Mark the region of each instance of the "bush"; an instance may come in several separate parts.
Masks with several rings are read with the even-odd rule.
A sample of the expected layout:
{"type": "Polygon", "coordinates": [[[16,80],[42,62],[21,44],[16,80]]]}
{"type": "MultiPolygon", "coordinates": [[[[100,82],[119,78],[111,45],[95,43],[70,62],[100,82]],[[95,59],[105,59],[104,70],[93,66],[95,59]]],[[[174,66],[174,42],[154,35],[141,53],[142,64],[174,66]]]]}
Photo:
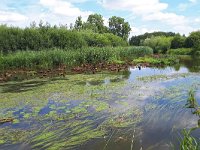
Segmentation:
{"type": "Polygon", "coordinates": [[[179,35],[177,35],[172,39],[171,44],[171,49],[183,48],[185,46],[185,42],[186,38],[179,35]]]}
{"type": "Polygon", "coordinates": [[[79,49],[85,47],[97,47],[114,46],[112,47],[119,46],[126,46],[127,44],[128,43],[121,38],[110,33],[102,34],[92,32],[84,31],[78,32],[80,31],[68,30],[67,28],[61,27],[60,28],[47,26],[34,27],[22,29],[15,27],[8,27],[4,25],[5,26],[1,25],[3,26],[0,26],[0,51],[7,53],[11,51],[13,52],[19,50],[32,50],[37,51],[43,49],[49,49],[53,48],[64,49],[79,49]]]}
{"type": "Polygon", "coordinates": [[[166,53],[168,49],[170,49],[172,37],[158,36],[157,37],[153,37],[145,39],[145,40],[142,45],[151,47],[154,51],[154,53],[160,53],[158,52],[162,53],[166,53]]]}

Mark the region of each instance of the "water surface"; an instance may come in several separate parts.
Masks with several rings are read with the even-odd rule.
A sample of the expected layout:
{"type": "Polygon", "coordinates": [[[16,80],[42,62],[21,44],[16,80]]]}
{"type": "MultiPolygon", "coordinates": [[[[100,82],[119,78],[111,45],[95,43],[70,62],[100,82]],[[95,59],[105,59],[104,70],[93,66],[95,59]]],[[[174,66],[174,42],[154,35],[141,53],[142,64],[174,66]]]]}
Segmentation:
{"type": "MultiPolygon", "coordinates": [[[[132,149],[155,150],[166,150],[173,149],[173,145],[178,149],[179,143],[177,139],[184,128],[189,129],[197,126],[198,120],[198,116],[192,114],[190,109],[186,108],[189,89],[195,89],[198,102],[200,102],[200,80],[198,63],[194,63],[192,59],[186,59],[178,66],[162,68],[143,68],[140,70],[137,68],[130,68],[127,72],[113,73],[104,72],[94,75],[87,74],[81,75],[69,75],[64,78],[23,80],[22,82],[10,82],[0,84],[0,118],[6,118],[11,117],[15,120],[11,123],[0,124],[0,149],[10,150],[47,149],[107,150],[128,150],[132,149]]],[[[191,133],[195,137],[200,138],[200,130],[197,129],[191,133]]]]}

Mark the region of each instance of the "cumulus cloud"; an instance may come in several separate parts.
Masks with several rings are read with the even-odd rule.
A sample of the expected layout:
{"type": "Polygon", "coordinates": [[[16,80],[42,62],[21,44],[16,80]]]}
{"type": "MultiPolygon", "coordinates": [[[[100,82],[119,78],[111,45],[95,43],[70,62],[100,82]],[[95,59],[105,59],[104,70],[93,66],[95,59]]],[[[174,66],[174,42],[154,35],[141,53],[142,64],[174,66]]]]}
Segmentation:
{"type": "Polygon", "coordinates": [[[61,0],[40,0],[40,4],[47,8],[53,13],[60,15],[69,16],[67,17],[72,17],[76,16],[76,17],[80,15],[85,16],[90,14],[92,12],[86,11],[82,11],[78,8],[74,6],[69,2],[61,0]]]}
{"type": "Polygon", "coordinates": [[[4,23],[10,22],[14,22],[23,21],[27,20],[27,17],[26,16],[19,13],[12,12],[8,11],[0,11],[0,22],[6,22],[4,23]]]}
{"type": "MultiPolygon", "coordinates": [[[[185,29],[184,33],[188,34],[192,28],[189,24],[189,22],[187,18],[185,16],[176,14],[176,13],[171,12],[167,12],[168,4],[166,3],[160,2],[160,0],[138,0],[140,1],[134,0],[99,0],[100,4],[102,4],[102,6],[108,9],[117,10],[123,10],[131,12],[132,14],[137,16],[143,19],[143,21],[157,21],[161,23],[166,26],[171,26],[171,28],[176,29],[177,32],[179,32],[178,28],[181,27],[181,32],[183,31],[182,29],[185,29]]],[[[195,2],[195,0],[190,0],[193,2],[195,2]]]]}
{"type": "Polygon", "coordinates": [[[195,3],[198,1],[196,0],[189,0],[190,2],[195,3]]]}
{"type": "Polygon", "coordinates": [[[46,21],[52,24],[58,24],[56,25],[63,24],[67,24],[74,23],[75,19],[79,16],[81,15],[85,21],[88,16],[88,15],[92,13],[91,11],[84,11],[74,5],[74,3],[83,3],[91,0],[40,0],[36,1],[38,2],[31,0],[26,0],[20,3],[20,5],[15,5],[18,3],[11,0],[2,0],[2,3],[3,7],[0,7],[0,23],[5,23],[23,27],[28,26],[29,26],[30,22],[35,21],[36,21],[38,24],[40,20],[46,21]]]}
{"type": "Polygon", "coordinates": [[[163,3],[159,2],[159,0],[127,0],[102,0],[98,2],[103,5],[105,8],[117,10],[125,10],[132,11],[134,14],[143,15],[150,13],[156,13],[166,9],[168,6],[168,4],[167,3],[163,3]]]}
{"type": "Polygon", "coordinates": [[[159,29],[155,29],[157,28],[152,29],[147,27],[133,27],[132,25],[131,29],[132,27],[132,31],[130,33],[130,38],[131,36],[140,35],[148,32],[149,33],[157,31],[162,31],[159,29]]]}

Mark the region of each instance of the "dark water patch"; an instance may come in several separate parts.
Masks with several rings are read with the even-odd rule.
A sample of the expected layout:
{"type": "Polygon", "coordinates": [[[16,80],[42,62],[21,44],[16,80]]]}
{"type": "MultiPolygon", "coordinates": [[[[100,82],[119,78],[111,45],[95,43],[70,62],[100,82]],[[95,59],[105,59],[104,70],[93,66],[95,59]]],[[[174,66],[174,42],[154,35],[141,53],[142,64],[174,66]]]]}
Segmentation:
{"type": "Polygon", "coordinates": [[[180,60],[181,64],[182,65],[186,67],[191,72],[199,72],[200,70],[200,58],[196,56],[182,56],[180,60]]]}
{"type": "Polygon", "coordinates": [[[2,91],[4,93],[10,92],[12,93],[16,93],[29,91],[35,89],[33,88],[37,88],[47,83],[47,81],[43,81],[39,80],[37,81],[30,81],[20,82],[8,83],[4,83],[0,84],[0,88],[2,88],[1,92],[2,91]]]}

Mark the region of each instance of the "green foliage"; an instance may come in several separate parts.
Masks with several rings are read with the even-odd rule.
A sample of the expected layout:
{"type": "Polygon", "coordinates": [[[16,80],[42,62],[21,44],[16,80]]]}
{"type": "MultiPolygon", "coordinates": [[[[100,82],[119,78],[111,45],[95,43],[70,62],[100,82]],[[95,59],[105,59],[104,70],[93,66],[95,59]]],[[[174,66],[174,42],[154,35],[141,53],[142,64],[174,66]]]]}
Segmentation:
{"type": "MultiPolygon", "coordinates": [[[[66,27],[62,26],[58,28],[57,26],[52,27],[48,24],[44,25],[43,25],[42,21],[39,26],[38,28],[34,25],[33,25],[29,28],[22,29],[15,27],[0,26],[0,51],[7,53],[19,50],[32,50],[37,51],[43,49],[49,49],[53,48],[64,49],[77,49],[89,46],[95,47],[114,46],[125,46],[128,44],[123,39],[110,33],[106,33],[102,34],[92,32],[84,31],[68,30],[66,27]]],[[[81,28],[80,25],[77,25],[77,28],[81,28]]]]}
{"type": "Polygon", "coordinates": [[[154,51],[154,53],[160,53],[158,52],[165,53],[166,53],[168,49],[170,49],[172,37],[158,36],[157,37],[153,37],[145,39],[145,40],[142,45],[151,47],[154,51]]]}
{"type": "Polygon", "coordinates": [[[181,36],[181,35],[178,34],[172,39],[171,44],[171,49],[183,48],[185,45],[185,43],[186,37],[181,36]]]}
{"type": "Polygon", "coordinates": [[[154,32],[152,33],[146,33],[142,35],[134,36],[131,37],[129,41],[130,46],[131,45],[138,46],[142,44],[145,39],[150,38],[153,36],[154,37],[159,36],[172,37],[176,35],[175,33],[169,32],[154,32]]]}
{"type": "Polygon", "coordinates": [[[190,55],[192,51],[192,49],[190,48],[179,48],[177,49],[170,49],[166,52],[169,54],[174,55],[190,55]]]}
{"type": "Polygon", "coordinates": [[[189,48],[194,47],[200,42],[200,31],[196,31],[194,32],[193,32],[187,37],[185,42],[185,46],[189,48]]]}
{"type": "Polygon", "coordinates": [[[89,14],[87,21],[85,25],[85,28],[88,28],[92,30],[96,33],[102,33],[106,32],[104,30],[104,23],[103,16],[99,14],[91,14],[90,16],[89,14]]]}
{"type": "Polygon", "coordinates": [[[192,53],[194,55],[200,55],[200,31],[194,31],[196,32],[192,32],[186,40],[185,42],[185,46],[191,48],[193,48],[192,53]]]}
{"type": "Polygon", "coordinates": [[[187,131],[185,128],[182,132],[183,138],[181,141],[180,146],[180,150],[199,150],[200,148],[200,144],[195,138],[191,136],[191,132],[192,130],[187,131]]]}
{"type": "Polygon", "coordinates": [[[168,56],[162,55],[164,56],[154,57],[141,57],[133,60],[133,63],[137,64],[140,63],[147,63],[151,65],[170,65],[178,63],[177,57],[169,56],[168,56]]]}
{"type": "Polygon", "coordinates": [[[117,36],[110,33],[108,33],[100,34],[89,31],[81,31],[80,33],[87,43],[88,46],[91,47],[96,47],[113,46],[113,47],[120,46],[127,46],[127,42],[125,41],[121,38],[117,36]]]}
{"type": "Polygon", "coordinates": [[[139,47],[132,47],[122,48],[125,50],[120,50],[120,56],[122,60],[125,60],[132,61],[134,57],[135,58],[142,56],[149,55],[153,54],[153,50],[149,47],[141,46],[139,47]]]}
{"type": "Polygon", "coordinates": [[[113,34],[123,38],[125,40],[127,40],[131,30],[131,28],[128,22],[125,22],[124,18],[113,16],[110,18],[109,19],[109,29],[112,34],[113,32],[113,34]]]}
{"type": "Polygon", "coordinates": [[[74,28],[79,31],[80,30],[83,28],[83,24],[82,17],[80,16],[76,19],[75,23],[74,28]]]}
{"type": "Polygon", "coordinates": [[[147,47],[118,47],[114,48],[110,47],[99,48],[91,47],[89,48],[85,48],[74,50],[56,50],[30,51],[20,51],[13,53],[12,53],[5,55],[1,55],[0,60],[0,68],[1,70],[12,69],[22,68],[41,69],[45,69],[57,67],[64,64],[68,66],[69,67],[88,63],[91,64],[95,64],[105,62],[109,62],[114,59],[117,60],[123,60],[127,61],[136,57],[150,54],[154,53],[152,49],[147,47]]]}
{"type": "Polygon", "coordinates": [[[198,105],[197,101],[195,97],[195,91],[194,90],[190,90],[189,93],[189,95],[186,106],[189,108],[194,108],[198,107],[198,105]]]}

